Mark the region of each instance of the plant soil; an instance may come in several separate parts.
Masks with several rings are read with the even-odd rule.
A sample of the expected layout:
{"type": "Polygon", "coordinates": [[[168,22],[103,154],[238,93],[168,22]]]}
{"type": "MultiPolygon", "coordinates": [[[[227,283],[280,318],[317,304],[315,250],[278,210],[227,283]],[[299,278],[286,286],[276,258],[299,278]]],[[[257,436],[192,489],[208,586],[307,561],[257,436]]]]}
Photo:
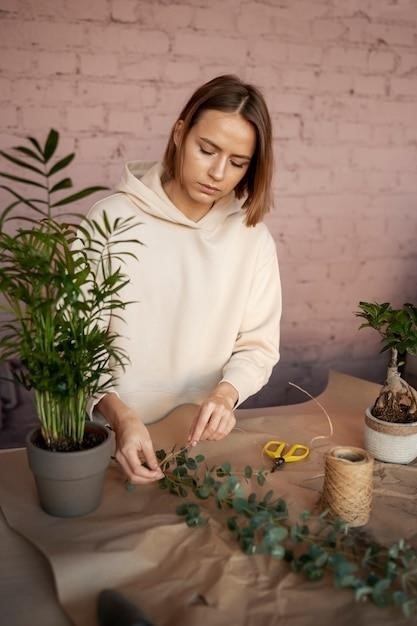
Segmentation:
{"type": "Polygon", "coordinates": [[[417,391],[402,379],[396,365],[389,365],[387,379],[372,409],[372,414],[379,419],[389,422],[402,423],[409,423],[417,421],[417,391]]]}
{"type": "Polygon", "coordinates": [[[76,452],[91,449],[101,444],[106,439],[106,435],[95,430],[86,430],[82,443],[78,443],[71,440],[63,440],[51,446],[47,445],[39,429],[36,433],[31,441],[38,447],[45,450],[59,452],[76,452]]]}

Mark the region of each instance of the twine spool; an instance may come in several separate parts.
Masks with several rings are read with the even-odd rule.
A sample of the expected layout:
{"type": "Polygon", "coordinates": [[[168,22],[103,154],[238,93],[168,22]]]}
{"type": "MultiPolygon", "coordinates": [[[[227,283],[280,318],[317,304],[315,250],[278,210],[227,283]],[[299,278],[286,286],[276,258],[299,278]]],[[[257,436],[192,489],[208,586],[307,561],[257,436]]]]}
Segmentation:
{"type": "Polygon", "coordinates": [[[321,496],[321,505],[323,509],[328,509],[332,518],[340,518],[352,526],[363,526],[369,521],[372,500],[373,480],[373,457],[361,448],[351,447],[334,447],[325,456],[325,471],[323,489],[321,496]]]}

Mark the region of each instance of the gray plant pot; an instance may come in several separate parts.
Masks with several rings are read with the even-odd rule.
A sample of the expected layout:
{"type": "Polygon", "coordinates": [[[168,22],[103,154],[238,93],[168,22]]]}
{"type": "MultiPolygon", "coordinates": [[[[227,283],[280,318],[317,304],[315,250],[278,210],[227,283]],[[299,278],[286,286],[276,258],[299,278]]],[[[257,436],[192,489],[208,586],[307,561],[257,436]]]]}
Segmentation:
{"type": "Polygon", "coordinates": [[[109,463],[114,446],[114,433],[100,424],[91,422],[86,425],[86,430],[104,434],[105,438],[102,443],[93,448],[81,451],[69,452],[56,452],[42,449],[35,445],[37,428],[28,433],[26,440],[26,448],[30,467],[34,475],[40,504],[43,510],[51,515],[61,517],[73,517],[85,515],[95,510],[100,504],[105,473],[109,463]]]}

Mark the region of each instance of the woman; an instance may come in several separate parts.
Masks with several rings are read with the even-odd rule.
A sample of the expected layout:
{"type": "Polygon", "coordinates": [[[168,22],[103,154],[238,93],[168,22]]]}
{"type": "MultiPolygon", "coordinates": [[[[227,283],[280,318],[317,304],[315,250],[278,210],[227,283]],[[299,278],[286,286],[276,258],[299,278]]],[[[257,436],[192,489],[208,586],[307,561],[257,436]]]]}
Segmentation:
{"type": "Polygon", "coordinates": [[[131,303],[123,313],[124,320],[112,318],[110,327],[122,336],[123,346],[130,356],[130,364],[120,378],[116,390],[91,402],[91,411],[95,406],[110,424],[116,435],[116,458],[132,483],[145,484],[162,478],[146,424],[161,418],[179,404],[193,402],[200,407],[189,434],[189,442],[224,438],[235,427],[234,409],[266,383],[279,356],[279,322],[281,311],[280,283],[274,242],[266,227],[259,222],[270,206],[272,169],[271,122],[263,97],[257,89],[233,76],[220,76],[201,86],[185,106],[174,126],[161,164],[128,163],[116,194],[97,203],[88,217],[94,218],[105,210],[109,217],[139,215],[141,223],[134,235],[145,244],[140,249],[138,261],[130,261],[125,269],[130,280],[123,297],[131,303]]]}

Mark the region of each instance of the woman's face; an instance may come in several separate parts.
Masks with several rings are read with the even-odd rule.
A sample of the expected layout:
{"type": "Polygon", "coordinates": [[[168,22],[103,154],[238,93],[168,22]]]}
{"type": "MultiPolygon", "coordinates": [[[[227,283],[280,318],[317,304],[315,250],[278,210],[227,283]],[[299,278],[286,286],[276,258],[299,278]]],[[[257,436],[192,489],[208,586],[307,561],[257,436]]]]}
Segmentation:
{"type": "MultiPolygon", "coordinates": [[[[238,113],[232,113],[213,110],[206,110],[189,132],[185,140],[183,156],[182,181],[171,181],[168,192],[177,207],[193,219],[200,219],[211,207],[217,201],[232,191],[245,175],[256,146],[256,134],[253,126],[238,113]]],[[[175,128],[174,138],[177,144],[184,124],[180,119],[175,128]]]]}

